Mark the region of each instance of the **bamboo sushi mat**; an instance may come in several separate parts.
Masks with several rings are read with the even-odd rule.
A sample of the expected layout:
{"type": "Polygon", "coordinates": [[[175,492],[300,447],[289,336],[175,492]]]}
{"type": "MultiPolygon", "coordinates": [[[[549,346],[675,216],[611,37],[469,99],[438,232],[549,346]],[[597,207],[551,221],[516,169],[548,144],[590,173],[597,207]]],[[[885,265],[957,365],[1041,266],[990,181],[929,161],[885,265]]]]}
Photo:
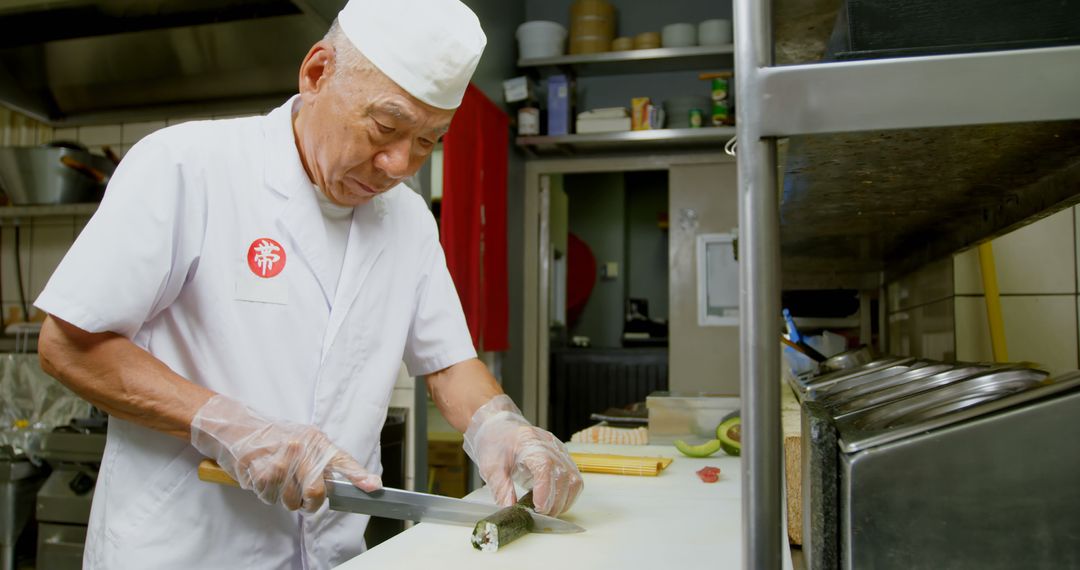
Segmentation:
{"type": "Polygon", "coordinates": [[[656,476],[663,470],[672,463],[673,459],[664,457],[646,457],[603,454],[579,453],[570,453],[572,458],[582,472],[593,473],[602,473],[624,475],[649,476],[656,476]]]}

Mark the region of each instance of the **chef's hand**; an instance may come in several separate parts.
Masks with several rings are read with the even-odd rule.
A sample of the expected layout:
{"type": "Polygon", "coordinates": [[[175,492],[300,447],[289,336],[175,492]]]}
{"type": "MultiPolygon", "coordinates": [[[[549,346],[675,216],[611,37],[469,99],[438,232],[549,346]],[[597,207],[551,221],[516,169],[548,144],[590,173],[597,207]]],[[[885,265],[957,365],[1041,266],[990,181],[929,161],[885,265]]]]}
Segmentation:
{"type": "Polygon", "coordinates": [[[508,396],[500,394],[485,404],[474,413],[465,435],[464,449],[478,466],[481,476],[489,486],[498,504],[508,506],[516,502],[515,481],[524,488],[532,488],[534,504],[538,513],[556,516],[568,510],[583,488],[583,479],[562,442],[549,432],[531,425],[524,417],[508,396]]]}
{"type": "Polygon", "coordinates": [[[276,504],[279,500],[287,509],[315,513],[326,499],[325,476],[340,475],[364,491],[373,491],[382,487],[381,477],[369,472],[347,453],[334,446],[326,435],[314,426],[266,419],[241,403],[221,395],[216,395],[199,409],[191,423],[191,442],[196,449],[214,460],[245,489],[251,490],[267,504],[276,504]]]}

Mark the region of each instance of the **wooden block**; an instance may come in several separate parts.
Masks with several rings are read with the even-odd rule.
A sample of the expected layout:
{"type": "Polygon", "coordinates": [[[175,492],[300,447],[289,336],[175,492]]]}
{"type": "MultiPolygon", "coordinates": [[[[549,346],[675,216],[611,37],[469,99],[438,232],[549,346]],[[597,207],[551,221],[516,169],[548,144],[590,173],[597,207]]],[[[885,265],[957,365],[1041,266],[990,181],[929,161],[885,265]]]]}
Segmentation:
{"type": "Polygon", "coordinates": [[[802,487],[801,456],[802,447],[801,420],[801,408],[789,386],[785,384],[781,388],[781,415],[785,468],[787,515],[789,543],[802,546],[802,487]]]}

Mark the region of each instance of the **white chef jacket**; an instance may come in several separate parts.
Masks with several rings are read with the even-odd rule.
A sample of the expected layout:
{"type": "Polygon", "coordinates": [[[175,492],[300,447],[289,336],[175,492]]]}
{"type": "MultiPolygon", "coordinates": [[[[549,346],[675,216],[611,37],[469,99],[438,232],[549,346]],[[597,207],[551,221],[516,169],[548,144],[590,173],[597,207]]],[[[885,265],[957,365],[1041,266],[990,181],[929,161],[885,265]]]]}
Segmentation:
{"type": "MultiPolygon", "coordinates": [[[[435,223],[422,198],[402,184],[354,211],[336,296],[328,300],[319,276],[329,275],[322,215],[294,143],[291,116],[298,97],[264,117],[185,123],[153,133],[132,148],[114,174],[100,208],[74,244],[34,305],[89,332],[113,331],[127,337],[182,376],[276,418],[316,425],[369,469],[381,473],[378,441],[401,360],[413,376],[430,373],[475,356],[459,301],[446,267],[435,223]],[[259,260],[257,245],[280,245],[259,260]]],[[[200,454],[187,442],[113,417],[92,507],[84,560],[87,569],[328,568],[361,553],[367,517],[323,510],[307,518],[261,501],[249,491],[201,482],[196,475],[200,454]]]]}

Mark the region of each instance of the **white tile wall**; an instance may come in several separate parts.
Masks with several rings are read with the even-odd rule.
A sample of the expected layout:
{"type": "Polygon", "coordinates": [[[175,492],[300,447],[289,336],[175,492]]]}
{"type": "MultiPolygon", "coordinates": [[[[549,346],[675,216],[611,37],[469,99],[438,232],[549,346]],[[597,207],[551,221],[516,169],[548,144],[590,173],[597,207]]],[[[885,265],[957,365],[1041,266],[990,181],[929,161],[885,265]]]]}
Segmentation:
{"type": "Polygon", "coordinates": [[[100,146],[104,145],[117,146],[122,144],[122,124],[115,124],[113,125],[106,125],[84,126],[78,129],[78,141],[88,146],[100,146]]]}
{"type": "Polygon", "coordinates": [[[53,129],[45,125],[6,108],[0,106],[0,146],[32,146],[44,143],[52,140],[53,129]]]}
{"type": "Polygon", "coordinates": [[[888,353],[893,354],[915,356],[940,360],[955,360],[956,354],[953,299],[949,298],[912,308],[898,311],[888,315],[889,341],[888,353]]]}
{"type": "MultiPolygon", "coordinates": [[[[1076,294],[1077,271],[1076,250],[1077,241],[1074,226],[1074,211],[1072,207],[992,241],[1000,294],[1076,294]]],[[[955,294],[982,294],[983,290],[977,248],[972,248],[954,256],[955,284],[955,294]]]]}
{"type": "MultiPolygon", "coordinates": [[[[1077,336],[1077,297],[1070,295],[1055,295],[1051,296],[1007,296],[1001,298],[1002,311],[1009,361],[1032,361],[1054,374],[1078,368],[1077,336]]],[[[956,333],[957,359],[967,361],[993,361],[984,296],[956,297],[956,333]]]]}
{"type": "Polygon", "coordinates": [[[167,125],[170,126],[180,124],[191,121],[208,120],[214,118],[211,116],[204,116],[202,117],[188,117],[172,118],[167,120],[167,125]]]}
{"type": "Polygon", "coordinates": [[[993,358],[984,297],[956,297],[954,304],[955,308],[956,338],[956,352],[958,360],[973,362],[992,362],[993,358]]]}
{"type": "Polygon", "coordinates": [[[78,127],[67,127],[65,128],[58,128],[54,130],[53,137],[54,140],[70,141],[77,142],[78,140],[78,127]]]}
{"type": "MultiPolygon", "coordinates": [[[[0,106],[0,146],[31,146],[55,140],[68,140],[86,145],[92,152],[101,153],[104,146],[108,146],[122,157],[131,146],[147,135],[170,124],[177,124],[195,119],[230,118],[245,115],[230,115],[226,117],[189,117],[117,124],[52,128],[0,106]]],[[[69,217],[38,218],[25,221],[20,228],[20,252],[24,295],[28,306],[32,304],[75,239],[89,220],[89,216],[67,216],[69,217]]],[[[3,311],[4,322],[10,324],[13,315],[21,320],[20,297],[15,268],[14,242],[15,230],[11,225],[0,226],[0,307],[3,311]]],[[[398,389],[412,391],[411,384],[398,389]]]]}
{"type": "Polygon", "coordinates": [[[166,121],[155,121],[131,123],[126,123],[122,125],[121,142],[129,147],[153,132],[166,126],[166,121]]]}
{"type": "MultiPolygon", "coordinates": [[[[1077,369],[1080,365],[1080,356],[1077,349],[1080,326],[1080,234],[1076,206],[1053,215],[992,241],[1009,359],[1013,361],[1033,361],[1054,373],[1077,369]]],[[[952,334],[956,359],[966,361],[993,361],[977,248],[956,254],[946,265],[952,276],[944,275],[939,264],[931,265],[888,285],[890,351],[900,354],[935,357],[931,353],[941,353],[949,333],[941,314],[944,309],[952,312],[954,326],[952,334]],[[950,302],[933,301],[941,292],[941,283],[951,283],[950,302]]]]}
{"type": "Polygon", "coordinates": [[[74,241],[74,219],[69,217],[63,218],[44,218],[35,220],[31,228],[31,241],[29,289],[32,300],[40,293],[74,241]]]}
{"type": "Polygon", "coordinates": [[[918,306],[948,298],[954,294],[953,279],[953,269],[951,260],[944,259],[932,263],[911,273],[888,285],[888,304],[890,312],[918,306]]]}
{"type": "MultiPolygon", "coordinates": [[[[83,226],[76,217],[66,216],[51,218],[39,218],[20,225],[18,229],[20,238],[20,258],[22,274],[23,292],[27,306],[31,306],[55,269],[72,244],[77,231],[83,226]]],[[[15,262],[15,227],[8,225],[0,229],[0,302],[6,307],[15,307],[21,304],[15,262]]],[[[4,314],[5,322],[10,317],[6,309],[4,314]]]]}

